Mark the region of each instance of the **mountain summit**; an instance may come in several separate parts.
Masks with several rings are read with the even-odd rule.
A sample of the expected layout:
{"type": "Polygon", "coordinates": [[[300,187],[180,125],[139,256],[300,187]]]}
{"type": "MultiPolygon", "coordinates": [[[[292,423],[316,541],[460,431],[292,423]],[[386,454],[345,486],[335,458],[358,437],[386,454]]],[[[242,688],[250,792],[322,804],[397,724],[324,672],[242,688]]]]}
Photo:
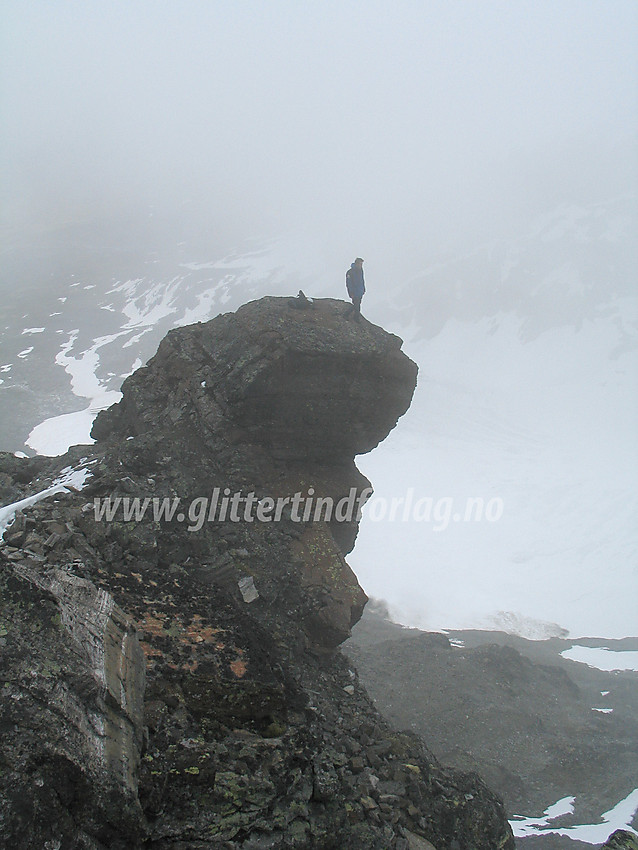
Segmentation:
{"type": "Polygon", "coordinates": [[[6,529],[0,551],[0,635],[4,680],[0,700],[3,735],[0,789],[3,834],[13,847],[106,848],[172,850],[191,848],[339,848],[492,850],[514,846],[503,808],[477,776],[442,768],[417,736],[393,731],[377,712],[339,648],[361,614],[367,598],[344,558],[354,545],[362,507],[372,488],[354,464],[354,455],[374,449],[408,409],[416,383],[417,366],[401,351],[402,340],[367,322],[347,323],[343,302],[321,298],[300,311],[288,299],[267,297],[211,321],[170,331],[151,360],[123,383],[123,400],[98,416],[93,429],[94,447],[74,447],[62,459],[0,457],[0,492],[6,529]]]}

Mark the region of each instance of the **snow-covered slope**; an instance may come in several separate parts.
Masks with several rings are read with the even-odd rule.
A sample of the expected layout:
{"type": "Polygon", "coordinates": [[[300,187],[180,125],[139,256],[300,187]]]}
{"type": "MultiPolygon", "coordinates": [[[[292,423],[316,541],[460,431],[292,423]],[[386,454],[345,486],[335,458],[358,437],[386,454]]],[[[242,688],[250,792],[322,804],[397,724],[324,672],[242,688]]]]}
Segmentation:
{"type": "MultiPolygon", "coordinates": [[[[635,351],[610,357],[619,342],[606,318],[585,322],[581,329],[556,328],[527,343],[521,340],[521,322],[512,315],[500,317],[495,333],[490,319],[473,322],[450,321],[434,339],[406,346],[408,353],[422,365],[414,404],[384,450],[359,459],[361,470],[374,482],[377,499],[407,498],[432,500],[432,511],[398,508],[395,520],[373,521],[383,511],[371,502],[351,563],[370,593],[390,600],[400,621],[429,629],[483,627],[511,629],[529,637],[549,636],[567,628],[572,634],[617,637],[637,633],[635,600],[638,596],[636,515],[637,509],[636,396],[630,391],[638,383],[638,361],[635,351]]],[[[636,307],[623,300],[622,311],[636,307]]]]}
{"type": "MultiPolygon", "coordinates": [[[[637,633],[636,529],[638,338],[636,200],[621,197],[606,204],[561,207],[539,220],[516,241],[498,242],[432,264],[424,272],[390,289],[368,267],[364,315],[404,336],[406,350],[420,365],[419,386],[411,409],[382,447],[358,461],[377,489],[350,559],[367,593],[387,599],[399,620],[427,628],[502,627],[533,637],[559,632],[617,637],[637,633]]],[[[233,250],[222,242],[160,242],[110,247],[91,233],[72,231],[29,246],[12,245],[4,255],[0,425],[4,449],[59,453],[69,444],[86,440],[93,414],[117,399],[122,378],[147,360],[170,327],[205,319],[263,294],[294,294],[301,285],[309,295],[342,295],[342,275],[324,273],[336,262],[321,248],[292,238],[244,245],[233,250]],[[308,255],[317,271],[314,277],[303,271],[308,255]]]]}
{"type": "Polygon", "coordinates": [[[388,308],[411,323],[405,349],[420,365],[419,386],[411,409],[382,450],[360,459],[360,466],[375,484],[377,499],[405,498],[412,487],[412,503],[424,498],[422,511],[397,508],[395,520],[373,521],[383,510],[371,503],[351,562],[369,592],[390,601],[399,621],[425,628],[497,627],[535,638],[561,632],[619,637],[638,633],[638,526],[638,299],[635,287],[637,260],[635,207],[625,199],[602,206],[563,208],[544,218],[518,244],[494,245],[435,268],[408,284],[388,308]]]}

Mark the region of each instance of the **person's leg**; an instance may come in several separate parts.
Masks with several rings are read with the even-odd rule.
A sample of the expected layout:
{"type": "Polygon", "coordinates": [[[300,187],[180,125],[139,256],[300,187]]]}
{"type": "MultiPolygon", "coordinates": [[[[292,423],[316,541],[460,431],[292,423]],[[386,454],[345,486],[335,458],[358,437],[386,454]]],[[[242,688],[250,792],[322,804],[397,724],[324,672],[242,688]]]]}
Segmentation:
{"type": "Polygon", "coordinates": [[[353,299],[353,303],[354,317],[355,321],[359,321],[361,314],[360,310],[361,306],[362,296],[358,296],[353,299]]]}

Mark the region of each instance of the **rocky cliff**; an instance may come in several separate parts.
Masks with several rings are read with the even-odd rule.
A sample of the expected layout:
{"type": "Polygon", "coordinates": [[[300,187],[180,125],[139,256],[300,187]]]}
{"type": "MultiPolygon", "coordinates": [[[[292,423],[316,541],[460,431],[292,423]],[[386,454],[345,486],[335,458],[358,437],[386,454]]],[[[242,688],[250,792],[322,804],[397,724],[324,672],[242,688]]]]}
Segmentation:
{"type": "MultiPolygon", "coordinates": [[[[376,711],[339,646],[361,614],[367,599],[344,558],[354,545],[361,507],[371,488],[354,464],[354,455],[374,449],[409,407],[418,369],[401,351],[401,340],[370,324],[345,322],[342,302],[325,299],[295,310],[288,299],[265,298],[209,322],[170,331],[149,364],[124,381],[122,401],[96,418],[94,446],[73,448],[64,458],[21,460],[6,454],[0,460],[1,504],[20,503],[0,548],[0,649],[3,657],[0,697],[0,830],[8,846],[19,848],[256,848],[489,849],[514,847],[502,807],[477,776],[442,768],[417,736],[394,732],[376,711]]],[[[13,508],[0,513],[7,525],[13,508]]]]}

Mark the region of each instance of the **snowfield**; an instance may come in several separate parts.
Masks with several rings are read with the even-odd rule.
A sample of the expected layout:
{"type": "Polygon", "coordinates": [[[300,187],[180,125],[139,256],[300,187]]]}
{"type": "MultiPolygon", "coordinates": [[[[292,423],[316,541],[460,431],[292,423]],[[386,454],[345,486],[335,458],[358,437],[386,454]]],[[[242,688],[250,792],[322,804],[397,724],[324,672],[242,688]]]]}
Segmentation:
{"type": "Polygon", "coordinates": [[[453,500],[452,520],[442,529],[442,523],[405,520],[399,510],[396,521],[366,522],[366,511],[351,563],[369,595],[389,600],[394,619],[424,629],[502,628],[535,639],[564,633],[622,638],[637,633],[638,557],[637,501],[638,459],[636,448],[637,400],[631,389],[638,385],[638,358],[635,350],[617,353],[617,323],[635,314],[637,303],[624,300],[615,317],[586,322],[580,330],[567,327],[551,329],[529,342],[520,339],[520,323],[513,315],[475,322],[452,321],[431,340],[406,343],[405,349],[420,366],[419,383],[412,407],[383,446],[356,462],[374,484],[376,497],[401,498],[411,486],[417,496],[453,500]],[[477,498],[484,507],[497,498],[502,501],[502,516],[492,522],[475,510],[465,522],[467,501],[477,498]],[[398,585],[397,572],[405,579],[398,585]]]}

